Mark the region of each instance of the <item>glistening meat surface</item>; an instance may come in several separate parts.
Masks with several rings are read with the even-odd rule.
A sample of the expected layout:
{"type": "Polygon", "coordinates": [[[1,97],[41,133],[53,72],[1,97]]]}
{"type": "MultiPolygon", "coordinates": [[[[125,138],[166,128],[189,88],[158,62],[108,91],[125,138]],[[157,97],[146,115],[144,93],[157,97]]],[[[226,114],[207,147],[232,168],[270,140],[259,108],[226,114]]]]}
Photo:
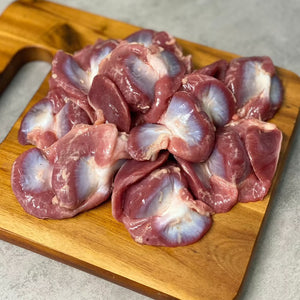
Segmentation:
{"type": "Polygon", "coordinates": [[[189,74],[183,78],[182,83],[182,89],[188,93],[192,96],[196,106],[199,111],[205,111],[210,118],[216,127],[220,127],[225,125],[231,120],[234,113],[236,109],[236,101],[234,96],[231,91],[227,88],[223,82],[211,76],[205,75],[201,73],[204,72],[200,69],[193,72],[194,73],[189,74]]]}
{"type": "Polygon", "coordinates": [[[56,141],[70,131],[76,124],[91,124],[90,118],[85,111],[78,106],[75,102],[69,101],[66,103],[61,99],[61,103],[58,104],[58,100],[49,93],[48,96],[41,100],[29,110],[23,119],[21,125],[18,136],[19,142],[24,145],[31,144],[36,146],[41,149],[44,149],[50,146],[56,141]]]}
{"type": "Polygon", "coordinates": [[[231,90],[236,97],[238,110],[237,111],[238,118],[257,118],[265,121],[272,118],[281,105],[283,97],[283,90],[281,82],[276,74],[276,71],[272,61],[269,57],[263,56],[265,57],[258,57],[238,58],[231,61],[227,70],[224,82],[231,90]]]}
{"type": "Polygon", "coordinates": [[[159,47],[147,48],[143,44],[123,42],[116,47],[109,57],[103,60],[99,66],[99,73],[103,74],[114,82],[120,91],[132,111],[144,114],[147,122],[156,122],[160,115],[166,108],[168,99],[180,86],[181,80],[186,72],[184,64],[172,53],[159,47]]]}
{"type": "Polygon", "coordinates": [[[97,206],[111,197],[113,217],[124,224],[132,238],[139,243],[158,246],[184,246],[198,241],[211,228],[213,213],[226,213],[239,203],[262,200],[268,192],[275,174],[280,152],[282,134],[276,126],[265,121],[273,117],[283,102],[283,88],[271,59],[267,56],[237,58],[230,61],[218,60],[198,69],[193,67],[191,55],[186,55],[174,38],[168,33],[147,29],[135,32],[123,40],[98,40],[73,54],[58,51],[54,57],[47,96],[31,108],[24,117],[19,133],[19,143],[32,144],[37,147],[26,151],[18,157],[13,165],[11,183],[17,199],[25,211],[39,218],[68,218],[97,206]]]}
{"type": "Polygon", "coordinates": [[[208,116],[204,111],[198,111],[191,96],[183,90],[175,93],[171,99],[166,112],[162,115],[157,124],[151,124],[147,123],[136,127],[131,130],[129,137],[129,145],[128,149],[131,156],[137,160],[145,160],[155,158],[160,150],[167,149],[171,153],[186,160],[196,162],[205,161],[208,157],[212,150],[214,143],[215,134],[213,125],[208,116]]]}
{"type": "Polygon", "coordinates": [[[43,151],[33,148],[23,153],[15,162],[12,169],[12,188],[18,200],[25,211],[39,218],[51,218],[58,219],[71,217],[79,213],[93,208],[108,199],[111,192],[112,182],[114,174],[128,157],[127,150],[127,136],[124,134],[119,134],[114,124],[103,124],[101,125],[79,125],[75,127],[67,134],[51,146],[43,151]]]}
{"type": "Polygon", "coordinates": [[[216,213],[227,212],[238,202],[248,202],[262,200],[268,192],[277,166],[281,147],[282,135],[275,125],[254,119],[246,119],[232,122],[223,128],[217,131],[214,149],[208,160],[203,163],[191,163],[181,159],[177,158],[187,177],[192,191],[197,198],[201,199],[211,207],[216,213]]]}
{"type": "Polygon", "coordinates": [[[251,164],[252,170],[248,176],[239,183],[239,202],[247,202],[261,200],[268,192],[275,174],[280,154],[282,139],[282,133],[274,124],[261,121],[254,119],[249,120],[245,119],[239,121],[230,123],[231,128],[238,133],[244,144],[251,164]]]}
{"type": "MultiPolygon", "coordinates": [[[[168,246],[170,247],[187,245],[196,242],[211,228],[212,220],[210,216],[211,210],[206,204],[199,200],[194,200],[187,188],[187,183],[181,172],[180,167],[173,165],[167,165],[149,172],[145,173],[141,180],[133,181],[119,192],[116,188],[116,194],[112,195],[113,206],[115,209],[114,214],[125,226],[135,241],[139,243],[160,246],[168,246]]],[[[133,162],[134,166],[129,166],[134,174],[136,168],[142,167],[142,164],[152,164],[148,162],[141,162],[137,164],[133,162]]],[[[118,174],[115,184],[118,185],[118,180],[122,180],[123,175],[122,171],[126,172],[126,163],[118,174]]]]}

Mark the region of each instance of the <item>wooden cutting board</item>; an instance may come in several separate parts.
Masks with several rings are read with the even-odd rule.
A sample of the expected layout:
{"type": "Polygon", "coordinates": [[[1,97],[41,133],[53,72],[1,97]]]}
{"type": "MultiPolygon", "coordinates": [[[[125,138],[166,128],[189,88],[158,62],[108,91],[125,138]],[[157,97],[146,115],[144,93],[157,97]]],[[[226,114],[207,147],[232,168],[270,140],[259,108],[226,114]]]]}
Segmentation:
{"type": "MultiPolygon", "coordinates": [[[[276,187],[287,153],[299,111],[300,78],[291,72],[278,67],[279,75],[285,87],[284,104],[272,121],[285,133],[277,173],[269,195],[261,202],[236,205],[229,213],[215,215],[213,228],[201,241],[190,246],[174,248],[143,246],[136,243],[132,240],[123,225],[114,220],[111,214],[111,206],[109,201],[95,209],[68,220],[39,220],[25,213],[15,198],[10,185],[10,177],[11,167],[15,159],[30,146],[25,147],[18,144],[17,135],[21,120],[27,110],[48,92],[47,78],[16,123],[7,137],[0,146],[0,238],[109,280],[155,298],[204,299],[232,299],[237,295],[245,274],[257,238],[270,201],[276,187]]],[[[95,42],[97,38],[123,38],[138,29],[137,27],[63,6],[43,1],[23,1],[14,2],[0,17],[0,89],[3,90],[20,67],[25,63],[32,60],[45,60],[50,62],[57,49],[62,49],[71,53],[87,45],[95,42]]],[[[200,67],[221,58],[230,60],[236,55],[182,40],[178,40],[186,52],[192,54],[195,66],[200,67]]]]}

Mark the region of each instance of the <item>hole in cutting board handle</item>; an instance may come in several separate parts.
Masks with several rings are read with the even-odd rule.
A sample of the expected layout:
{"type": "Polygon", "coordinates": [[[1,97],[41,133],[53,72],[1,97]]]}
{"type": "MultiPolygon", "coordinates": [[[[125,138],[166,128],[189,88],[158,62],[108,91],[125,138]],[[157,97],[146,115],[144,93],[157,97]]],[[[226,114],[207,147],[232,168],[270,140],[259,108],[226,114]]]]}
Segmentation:
{"type": "Polygon", "coordinates": [[[53,59],[51,52],[46,49],[34,46],[29,46],[18,50],[12,57],[4,69],[0,74],[0,93],[2,93],[12,80],[17,73],[26,63],[34,61],[43,61],[51,63],[53,59]]]}
{"type": "Polygon", "coordinates": [[[41,61],[34,61],[25,64],[17,73],[13,79],[5,90],[0,97],[0,118],[1,122],[0,139],[0,143],[2,142],[30,101],[40,86],[51,69],[51,65],[49,63],[41,61]]]}
{"type": "Polygon", "coordinates": [[[2,142],[21,114],[51,69],[52,54],[48,50],[38,47],[26,47],[19,50],[12,58],[6,67],[0,75],[0,119],[2,122],[0,133],[0,144],[2,142]]]}

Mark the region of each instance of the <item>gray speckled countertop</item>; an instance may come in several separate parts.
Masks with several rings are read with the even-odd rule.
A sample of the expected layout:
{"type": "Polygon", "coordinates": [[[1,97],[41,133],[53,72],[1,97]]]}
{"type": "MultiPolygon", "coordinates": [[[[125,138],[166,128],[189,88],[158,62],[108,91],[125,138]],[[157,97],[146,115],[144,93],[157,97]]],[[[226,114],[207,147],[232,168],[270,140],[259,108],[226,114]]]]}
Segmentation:
{"type": "MultiPolygon", "coordinates": [[[[146,0],[139,1],[129,0],[94,0],[90,1],[80,0],[60,0],[55,2],[143,27],[167,31],[175,36],[188,40],[245,56],[260,55],[269,55],[276,65],[290,70],[300,75],[300,27],[299,23],[300,7],[300,0],[283,1],[279,0],[262,1],[256,0],[242,1],[200,0],[184,1],[180,0],[170,1],[146,0]]],[[[270,211],[260,235],[240,299],[292,299],[299,299],[300,289],[300,186],[299,182],[300,168],[300,129],[298,125],[287,162],[275,196],[271,204],[270,211]]],[[[120,299],[148,299],[146,297],[94,276],[0,240],[0,299],[120,299]]],[[[22,109],[21,100],[28,94],[27,101],[35,91],[37,78],[36,74],[47,73],[50,68],[45,64],[33,64],[24,68],[27,78],[32,84],[26,84],[21,80],[22,76],[14,80],[13,86],[0,97],[1,136],[5,137],[5,131],[9,130],[18,114],[15,103],[22,109]]],[[[0,0],[0,13],[13,1],[10,0],[0,0]]]]}

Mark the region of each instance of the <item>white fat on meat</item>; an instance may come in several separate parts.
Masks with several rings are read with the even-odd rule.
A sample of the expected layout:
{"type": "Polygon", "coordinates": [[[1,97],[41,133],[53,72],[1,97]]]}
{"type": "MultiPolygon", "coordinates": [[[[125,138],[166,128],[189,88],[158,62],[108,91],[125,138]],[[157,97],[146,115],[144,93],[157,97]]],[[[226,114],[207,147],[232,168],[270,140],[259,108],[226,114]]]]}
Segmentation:
{"type": "Polygon", "coordinates": [[[159,187],[153,191],[149,198],[145,200],[144,198],[141,200],[144,205],[141,206],[139,211],[136,215],[137,218],[141,218],[155,216],[162,217],[168,224],[170,218],[174,217],[175,218],[180,215],[183,207],[180,203],[180,201],[175,199],[179,196],[179,192],[183,185],[174,178],[170,176],[163,176],[168,174],[167,168],[151,173],[151,179],[159,178],[158,179],[162,178],[162,181],[159,187]],[[174,204],[176,208],[171,205],[174,204]]]}
{"type": "Polygon", "coordinates": [[[47,190],[51,185],[52,167],[46,158],[41,155],[41,152],[37,151],[30,151],[27,156],[22,165],[23,172],[20,181],[23,190],[30,192],[30,191],[41,192],[47,190]]]}
{"type": "MultiPolygon", "coordinates": [[[[205,164],[207,171],[208,169],[209,177],[213,176],[211,175],[213,174],[223,178],[226,176],[226,170],[224,166],[225,162],[224,156],[219,152],[217,148],[215,148],[208,160],[207,160],[205,164]]],[[[229,162],[226,163],[230,163],[230,160],[229,162]]]]}
{"type": "Polygon", "coordinates": [[[157,139],[157,134],[162,140],[165,135],[169,135],[170,133],[164,126],[157,124],[144,124],[146,125],[140,127],[140,132],[139,147],[141,148],[145,148],[149,147],[149,145],[153,144],[157,139]]]}
{"type": "Polygon", "coordinates": [[[158,79],[164,75],[168,73],[163,63],[154,55],[147,55],[148,63],[144,63],[141,59],[134,55],[130,55],[125,61],[126,66],[129,68],[129,75],[131,79],[140,90],[147,95],[150,99],[154,100],[155,92],[155,85],[158,79]]]}
{"type": "Polygon", "coordinates": [[[89,85],[88,83],[89,89],[91,86],[94,78],[98,73],[99,69],[99,65],[103,60],[105,58],[110,54],[113,49],[110,45],[108,45],[106,46],[101,48],[101,51],[100,51],[91,57],[90,62],[90,70],[88,74],[89,76],[89,85]]]}
{"type": "Polygon", "coordinates": [[[169,143],[169,139],[171,135],[170,131],[163,125],[147,123],[136,127],[132,129],[129,135],[128,142],[128,151],[131,157],[135,159],[140,161],[145,160],[155,160],[160,150],[167,149],[169,143]]]}
{"type": "Polygon", "coordinates": [[[167,223],[165,218],[161,218],[160,222],[160,226],[164,228],[163,234],[165,238],[169,240],[173,243],[177,242],[179,244],[188,240],[192,239],[196,236],[199,236],[205,232],[208,224],[210,222],[207,217],[202,216],[193,210],[187,208],[186,206],[182,205],[182,207],[178,207],[176,211],[181,211],[181,214],[175,219],[176,215],[171,217],[167,223]]]}
{"type": "Polygon", "coordinates": [[[50,101],[41,101],[41,102],[35,105],[24,118],[22,124],[22,128],[23,132],[27,134],[35,129],[44,130],[44,131],[49,129],[53,126],[54,120],[54,116],[53,109],[52,105],[50,101]]]}
{"type": "Polygon", "coordinates": [[[207,115],[204,111],[198,111],[192,98],[186,91],[180,91],[175,93],[170,102],[166,112],[162,116],[159,121],[159,123],[164,125],[171,132],[170,141],[168,148],[169,152],[179,157],[188,161],[199,162],[206,160],[213,149],[215,134],[215,127],[207,115]]]}
{"type": "MultiPolygon", "coordinates": [[[[166,50],[161,52],[161,59],[163,60],[165,67],[166,69],[167,67],[167,72],[168,76],[173,77],[177,76],[181,71],[181,66],[178,62],[178,60],[176,56],[172,53],[166,50]]],[[[159,67],[158,70],[160,70],[159,67]]]]}
{"type": "Polygon", "coordinates": [[[163,124],[171,131],[172,135],[180,138],[186,142],[190,146],[198,144],[201,140],[203,136],[202,128],[201,127],[194,116],[195,112],[194,108],[189,105],[185,100],[179,97],[174,96],[171,101],[169,105],[166,113],[164,117],[163,124]]]}
{"type": "Polygon", "coordinates": [[[18,135],[18,139],[21,144],[31,144],[36,146],[41,149],[44,149],[52,145],[55,141],[63,136],[68,132],[77,124],[89,124],[90,120],[86,112],[75,103],[70,101],[63,104],[58,104],[63,108],[57,108],[58,112],[53,111],[56,109],[55,104],[49,97],[44,98],[30,109],[23,119],[18,135]]]}
{"type": "Polygon", "coordinates": [[[162,235],[169,241],[172,243],[180,243],[193,238],[201,234],[205,229],[207,225],[207,217],[199,214],[190,207],[189,207],[185,201],[182,201],[181,191],[185,188],[183,184],[175,178],[174,179],[171,175],[166,182],[161,185],[165,186],[159,191],[155,201],[153,201],[149,207],[149,211],[152,215],[156,215],[155,225],[162,231],[162,235]]]}
{"type": "Polygon", "coordinates": [[[270,100],[273,106],[278,107],[281,105],[282,99],[283,90],[281,81],[277,75],[273,76],[271,81],[270,96],[270,100]]]}
{"type": "MultiPolygon", "coordinates": [[[[168,71],[170,67],[168,64],[169,62],[165,59],[163,58],[167,55],[163,54],[166,51],[163,51],[163,52],[155,54],[149,54],[148,52],[147,58],[149,65],[157,75],[157,78],[160,78],[168,74],[169,73],[168,71]]],[[[177,71],[177,73],[172,76],[174,76],[178,73],[177,71]]],[[[172,75],[170,74],[169,74],[170,76],[172,75]]]]}
{"type": "Polygon", "coordinates": [[[144,45],[145,47],[149,47],[153,45],[153,43],[156,44],[161,44],[161,41],[157,39],[160,33],[149,29],[144,29],[137,31],[125,38],[125,40],[129,42],[130,43],[136,43],[144,45]]]}
{"type": "Polygon", "coordinates": [[[94,46],[94,52],[90,59],[90,68],[88,72],[89,80],[89,88],[91,87],[95,76],[98,75],[99,71],[99,66],[102,61],[109,56],[112,50],[116,47],[117,43],[118,42],[111,41],[109,40],[105,43],[94,46]]]}
{"type": "Polygon", "coordinates": [[[224,93],[221,89],[216,86],[210,86],[205,89],[202,93],[202,101],[203,105],[202,108],[218,127],[219,126],[225,125],[228,120],[230,116],[229,110],[226,97],[224,93]]]}
{"type": "Polygon", "coordinates": [[[152,30],[141,30],[137,32],[136,32],[130,36],[126,38],[127,41],[131,43],[137,43],[145,45],[143,46],[149,47],[152,43],[152,41],[154,33],[152,30]]]}
{"type": "Polygon", "coordinates": [[[186,92],[177,92],[172,98],[166,111],[160,119],[158,124],[143,124],[132,129],[129,135],[128,146],[129,153],[135,160],[148,160],[155,159],[160,150],[166,149],[173,154],[184,159],[197,162],[207,159],[212,149],[214,141],[214,127],[205,112],[198,113],[195,105],[186,92]]]}
{"type": "Polygon", "coordinates": [[[43,152],[37,148],[33,148],[18,157],[14,165],[12,172],[12,184],[13,190],[18,200],[24,209],[29,213],[39,218],[50,218],[57,219],[68,218],[95,207],[107,200],[110,194],[113,176],[123,163],[125,159],[129,158],[127,151],[126,134],[118,134],[116,126],[112,124],[90,125],[84,125],[82,124],[75,127],[50,147],[43,152]],[[44,208],[39,210],[37,205],[44,208]]]}
{"type": "Polygon", "coordinates": [[[81,158],[78,166],[75,170],[76,185],[77,189],[78,195],[79,200],[87,199],[91,194],[97,193],[101,194],[106,195],[110,192],[112,176],[115,172],[115,168],[113,168],[110,165],[106,167],[100,167],[97,165],[93,156],[86,157],[81,158]]]}
{"type": "Polygon", "coordinates": [[[192,164],[179,158],[177,158],[189,181],[191,189],[195,196],[203,201],[213,209],[217,213],[228,212],[238,201],[246,202],[262,200],[269,190],[277,165],[281,147],[282,135],[275,125],[254,119],[242,119],[238,121],[233,121],[223,128],[219,128],[216,135],[216,141],[214,149],[208,160],[202,163],[196,163],[192,164]]]}
{"type": "Polygon", "coordinates": [[[185,77],[182,81],[182,90],[186,91],[190,95],[194,98],[194,102],[199,112],[204,110],[216,127],[222,127],[230,121],[232,117],[235,112],[236,105],[236,101],[231,91],[226,87],[224,83],[211,76],[203,74],[201,70],[197,70],[192,73],[185,76],[185,77]]]}
{"type": "MultiPolygon", "coordinates": [[[[86,93],[88,93],[88,92],[90,85],[90,79],[87,73],[82,69],[80,67],[77,63],[72,57],[73,56],[67,56],[63,65],[63,71],[69,80],[79,89],[86,93]]],[[[57,74],[52,74],[52,77],[57,76],[57,74]]]]}
{"type": "Polygon", "coordinates": [[[258,96],[263,98],[264,97],[268,97],[269,92],[271,84],[270,74],[263,69],[261,63],[254,61],[247,61],[244,66],[244,75],[242,83],[240,101],[239,105],[241,106],[248,102],[251,99],[258,96]]]}
{"type": "Polygon", "coordinates": [[[265,121],[271,119],[279,108],[283,100],[283,89],[282,84],[277,75],[275,67],[271,59],[265,55],[261,57],[244,57],[233,59],[230,63],[225,75],[224,83],[233,93],[237,101],[237,115],[234,119],[241,118],[255,118],[265,121]]]}
{"type": "Polygon", "coordinates": [[[176,166],[170,165],[153,171],[147,176],[140,181],[128,186],[121,199],[123,199],[123,216],[120,218],[132,236],[137,242],[145,244],[165,246],[180,246],[193,243],[200,239],[207,231],[211,225],[210,209],[202,202],[194,199],[187,189],[187,184],[181,173],[180,168],[176,166]]]}

